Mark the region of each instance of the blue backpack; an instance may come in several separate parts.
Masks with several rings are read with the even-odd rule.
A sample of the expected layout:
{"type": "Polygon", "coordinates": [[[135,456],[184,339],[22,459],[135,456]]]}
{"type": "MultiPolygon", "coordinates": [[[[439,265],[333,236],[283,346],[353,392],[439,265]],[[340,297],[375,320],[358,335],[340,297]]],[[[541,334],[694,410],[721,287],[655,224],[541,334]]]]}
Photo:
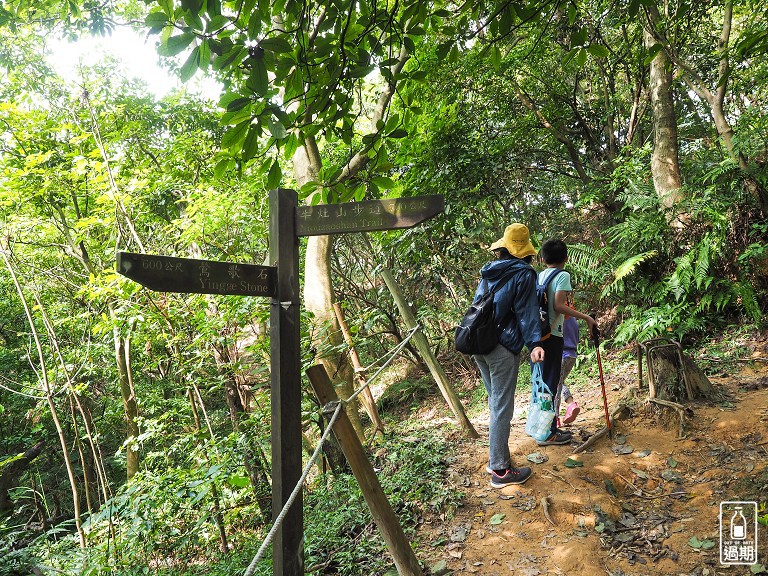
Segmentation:
{"type": "Polygon", "coordinates": [[[549,314],[549,298],[547,293],[547,289],[550,283],[559,273],[565,271],[562,269],[555,269],[555,271],[549,275],[543,284],[539,283],[537,275],[536,292],[539,309],[539,316],[541,335],[541,341],[548,339],[551,335],[551,331],[554,324],[550,319],[549,314]]]}
{"type": "Polygon", "coordinates": [[[502,287],[516,274],[517,270],[513,270],[503,276],[493,289],[489,290],[487,280],[483,279],[483,293],[477,302],[472,303],[454,332],[454,344],[457,351],[469,355],[490,353],[497,345],[500,327],[504,320],[496,318],[494,301],[495,293],[502,287]]]}

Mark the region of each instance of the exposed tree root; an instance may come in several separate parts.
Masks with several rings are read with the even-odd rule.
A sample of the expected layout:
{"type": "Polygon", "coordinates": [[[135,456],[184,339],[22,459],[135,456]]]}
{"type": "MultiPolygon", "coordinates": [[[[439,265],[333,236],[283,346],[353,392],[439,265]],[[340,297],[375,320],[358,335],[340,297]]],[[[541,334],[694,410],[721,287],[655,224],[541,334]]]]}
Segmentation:
{"type": "MultiPolygon", "coordinates": [[[[603,427],[582,444],[573,450],[573,454],[577,454],[582,452],[594,445],[598,440],[608,434],[608,427],[603,427]]],[[[620,404],[613,412],[610,416],[609,419],[611,430],[614,430],[614,422],[628,416],[631,411],[630,407],[624,404],[620,404]]]]}
{"type": "Polygon", "coordinates": [[[680,419],[678,435],[679,439],[685,437],[686,423],[685,413],[687,408],[681,404],[671,401],[654,398],[649,398],[649,402],[676,410],[680,419]]]}

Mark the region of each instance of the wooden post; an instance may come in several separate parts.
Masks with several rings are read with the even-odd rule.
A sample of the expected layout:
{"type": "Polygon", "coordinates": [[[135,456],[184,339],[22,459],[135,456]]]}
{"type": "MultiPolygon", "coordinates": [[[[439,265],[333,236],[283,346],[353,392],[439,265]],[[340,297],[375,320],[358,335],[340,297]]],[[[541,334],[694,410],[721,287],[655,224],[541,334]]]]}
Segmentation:
{"type": "MultiPolygon", "coordinates": [[[[350,356],[355,373],[355,380],[358,386],[364,386],[366,382],[364,370],[361,364],[360,359],[354,344],[351,333],[344,317],[343,311],[338,303],[334,303],[333,307],[345,340],[350,350],[350,356]]],[[[367,385],[360,395],[363,404],[374,426],[374,434],[379,431],[383,432],[384,426],[377,408],[376,403],[371,390],[367,385]]]]}
{"type": "MultiPolygon", "coordinates": [[[[397,516],[392,509],[358,438],[344,410],[342,410],[333,428],[335,434],[360,486],[373,518],[393,557],[398,573],[402,576],[420,576],[424,573],[412,548],[402,529],[397,516]]],[[[315,365],[308,369],[306,373],[321,404],[324,405],[339,400],[323,365],[315,365]]]]}
{"type": "MultiPolygon", "coordinates": [[[[278,189],[270,191],[270,263],[278,268],[276,294],[271,301],[270,326],[271,355],[272,481],[273,520],[280,513],[302,475],[301,391],[301,374],[299,292],[299,261],[298,240],[295,227],[295,210],[298,202],[296,191],[278,189]]],[[[304,576],[303,541],[303,500],[300,492],[276,533],[273,542],[273,576],[304,576]]]]}
{"type": "MultiPolygon", "coordinates": [[[[479,438],[479,435],[467,417],[463,407],[448,378],[429,346],[427,339],[422,332],[417,331],[412,338],[414,344],[428,367],[444,398],[452,410],[455,416],[470,438],[479,438]]],[[[407,329],[414,329],[417,325],[415,315],[400,291],[389,269],[383,268],[381,274],[398,307],[407,329]]]]}

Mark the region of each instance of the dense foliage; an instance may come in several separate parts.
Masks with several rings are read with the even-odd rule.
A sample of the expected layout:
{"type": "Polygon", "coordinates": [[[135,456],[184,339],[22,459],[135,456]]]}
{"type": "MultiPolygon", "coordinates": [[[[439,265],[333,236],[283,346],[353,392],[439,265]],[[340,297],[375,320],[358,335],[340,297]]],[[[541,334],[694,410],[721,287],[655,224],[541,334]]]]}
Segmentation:
{"type": "MultiPolygon", "coordinates": [[[[670,2],[666,13],[652,0],[598,0],[448,4],[413,2],[383,4],[229,1],[79,2],[17,1],[0,5],[0,574],[20,574],[34,564],[74,573],[241,574],[271,524],[268,302],[262,299],[149,292],[114,272],[116,250],[263,264],[268,256],[268,190],[278,186],[299,188],[302,199],[315,202],[441,193],[446,197],[446,212],[414,230],[337,237],[331,262],[334,297],[344,309],[364,365],[375,365],[406,333],[378,272],[389,268],[409,299],[429,340],[453,376],[467,375],[468,364],[451,350],[452,325],[465,309],[490,244],[512,220],[528,223],[537,244],[554,235],[567,240],[579,308],[597,311],[604,333],[621,345],[672,333],[686,344],[725,325],[759,323],[768,308],[768,87],[768,11],[759,1],[670,2]],[[124,76],[113,61],[83,71],[75,87],[47,67],[38,39],[44,34],[107,33],[122,21],[138,22],[143,34],[153,34],[172,74],[214,74],[225,88],[215,104],[184,92],[158,97],[124,76]],[[664,55],[670,72],[680,189],[660,190],[652,159],[660,144],[652,62],[664,55]],[[314,178],[301,186],[290,175],[298,152],[314,143],[321,160],[314,178]]],[[[450,514],[461,498],[439,481],[447,457],[442,440],[410,423],[407,405],[436,397],[431,382],[409,376],[391,384],[379,403],[390,430],[372,450],[383,485],[411,537],[424,514],[450,514]]],[[[306,487],[307,564],[344,574],[384,574],[390,566],[354,481],[328,454],[333,469],[313,474],[306,487]]],[[[308,312],[302,321],[303,364],[334,347],[347,352],[310,324],[308,312]]],[[[322,428],[321,412],[307,385],[302,411],[307,452],[311,452],[322,428]]],[[[409,371],[421,362],[410,345],[401,361],[409,371]]]]}

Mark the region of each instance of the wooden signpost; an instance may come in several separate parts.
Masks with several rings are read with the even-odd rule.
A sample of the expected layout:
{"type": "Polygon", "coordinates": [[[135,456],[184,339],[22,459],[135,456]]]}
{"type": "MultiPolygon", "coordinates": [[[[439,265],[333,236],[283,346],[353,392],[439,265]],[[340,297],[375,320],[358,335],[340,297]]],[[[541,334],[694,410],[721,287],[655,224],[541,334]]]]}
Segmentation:
{"type": "MultiPolygon", "coordinates": [[[[300,309],[299,286],[299,237],[306,236],[397,229],[412,227],[444,211],[444,199],[442,195],[354,202],[330,205],[299,206],[296,192],[287,188],[270,191],[270,225],[269,230],[270,266],[262,266],[121,252],[117,256],[118,272],[155,291],[271,297],[270,328],[272,429],[272,494],[274,516],[280,513],[301,476],[302,468],[300,309]]],[[[303,543],[303,504],[300,492],[276,532],[273,542],[273,576],[304,576],[303,543]]]]}
{"type": "Polygon", "coordinates": [[[412,227],[436,215],[444,210],[444,198],[441,194],[417,197],[363,201],[329,205],[303,206],[297,207],[296,220],[296,231],[298,236],[327,235],[354,232],[375,231],[407,228],[412,227]]]}
{"type": "Polygon", "coordinates": [[[155,291],[208,294],[259,296],[271,297],[275,294],[277,272],[275,267],[235,263],[193,259],[124,252],[118,252],[117,257],[117,272],[155,291]]]}

